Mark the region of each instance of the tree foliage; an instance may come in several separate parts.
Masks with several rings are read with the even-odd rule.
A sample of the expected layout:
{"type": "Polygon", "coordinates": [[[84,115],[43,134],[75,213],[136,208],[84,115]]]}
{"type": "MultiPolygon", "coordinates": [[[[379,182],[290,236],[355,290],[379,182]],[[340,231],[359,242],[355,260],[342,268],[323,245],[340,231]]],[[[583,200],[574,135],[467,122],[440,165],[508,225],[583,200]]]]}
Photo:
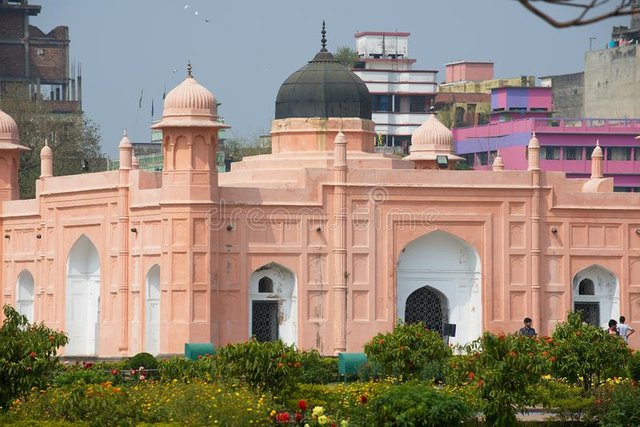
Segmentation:
{"type": "Polygon", "coordinates": [[[68,338],[65,334],[49,329],[43,324],[29,324],[27,318],[19,313],[9,305],[5,305],[3,309],[5,319],[0,330],[0,407],[7,408],[9,403],[14,399],[26,393],[33,387],[44,388],[50,375],[58,367],[57,349],[67,344],[68,338]]]}
{"type": "Polygon", "coordinates": [[[56,114],[49,111],[44,101],[36,100],[31,100],[25,87],[21,85],[12,85],[2,95],[0,102],[0,109],[11,116],[17,123],[19,130],[20,143],[31,150],[21,154],[19,172],[20,197],[26,199],[35,197],[35,180],[40,176],[40,152],[46,139],[53,152],[53,173],[57,176],[84,173],[83,167],[86,163],[90,172],[106,170],[106,161],[101,149],[99,131],[97,125],[85,117],[84,113],[56,114]]]}
{"type": "Polygon", "coordinates": [[[349,47],[345,46],[340,46],[336,51],[334,55],[335,59],[343,65],[348,68],[353,68],[355,64],[359,58],[357,52],[349,47]]]}
{"type": "Polygon", "coordinates": [[[559,324],[552,334],[553,344],[549,351],[558,360],[553,365],[552,373],[557,378],[563,378],[573,384],[580,385],[587,390],[602,383],[609,377],[622,375],[631,359],[631,352],[623,339],[615,335],[610,335],[603,329],[582,322],[581,313],[569,313],[567,322],[559,324]]]}

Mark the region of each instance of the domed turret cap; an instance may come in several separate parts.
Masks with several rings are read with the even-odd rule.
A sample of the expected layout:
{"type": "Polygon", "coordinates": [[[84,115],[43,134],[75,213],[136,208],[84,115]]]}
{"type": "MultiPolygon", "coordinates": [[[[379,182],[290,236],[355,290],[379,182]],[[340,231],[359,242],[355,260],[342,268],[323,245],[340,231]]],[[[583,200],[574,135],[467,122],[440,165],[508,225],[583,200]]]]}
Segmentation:
{"type": "Polygon", "coordinates": [[[160,128],[170,126],[205,126],[228,127],[217,121],[217,102],[213,94],[207,89],[198,83],[192,75],[191,68],[191,64],[189,64],[187,78],[167,94],[164,101],[164,106],[162,120],[158,123],[152,126],[152,128],[160,128]]]}
{"type": "Polygon", "coordinates": [[[322,47],[319,53],[306,65],[289,76],[281,86],[276,98],[275,119],[323,117],[350,117],[371,120],[371,96],[365,83],[354,73],[336,60],[334,56],[326,49],[325,27],[323,21],[322,38],[322,47]]]}
{"type": "Polygon", "coordinates": [[[1,110],[0,111],[0,149],[10,149],[29,150],[29,148],[24,146],[19,143],[19,132],[17,124],[13,118],[1,110]]]}

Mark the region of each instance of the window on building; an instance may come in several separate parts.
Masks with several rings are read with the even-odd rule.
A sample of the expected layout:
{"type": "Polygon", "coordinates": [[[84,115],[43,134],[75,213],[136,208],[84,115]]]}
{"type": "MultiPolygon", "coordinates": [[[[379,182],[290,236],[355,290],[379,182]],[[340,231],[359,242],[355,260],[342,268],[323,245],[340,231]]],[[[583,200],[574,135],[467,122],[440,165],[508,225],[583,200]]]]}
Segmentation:
{"type": "Polygon", "coordinates": [[[426,112],[428,107],[427,106],[427,97],[425,96],[410,96],[410,112],[426,112]]]}
{"type": "Polygon", "coordinates": [[[273,280],[268,277],[264,277],[259,280],[258,287],[258,292],[261,293],[273,293],[273,280]]]}
{"type": "Polygon", "coordinates": [[[622,186],[614,186],[614,192],[632,192],[634,191],[634,187],[622,186]]]}
{"type": "Polygon", "coordinates": [[[582,147],[576,147],[566,146],[562,148],[563,154],[563,159],[566,160],[582,160],[582,147]]]}
{"type": "Polygon", "coordinates": [[[540,158],[543,160],[560,160],[560,151],[561,153],[560,147],[550,146],[542,146],[540,150],[540,158]]]}
{"type": "Polygon", "coordinates": [[[465,154],[460,154],[458,155],[464,159],[464,163],[468,165],[469,166],[474,166],[475,162],[475,154],[473,153],[469,153],[465,154]]]}
{"type": "Polygon", "coordinates": [[[631,159],[631,147],[607,147],[606,152],[606,156],[607,160],[620,161],[627,161],[631,159]]]}
{"type": "Polygon", "coordinates": [[[393,145],[397,147],[409,147],[410,143],[411,136],[407,135],[396,135],[394,138],[393,145]]]}
{"type": "Polygon", "coordinates": [[[636,147],[635,149],[634,147],[634,160],[636,161],[640,161],[640,147],[636,147]]]}
{"type": "Polygon", "coordinates": [[[587,278],[582,280],[579,284],[578,294],[581,295],[594,295],[594,284],[592,280],[587,278]]]}
{"type": "Polygon", "coordinates": [[[372,110],[376,112],[388,112],[392,111],[392,95],[372,95],[372,110]]]}
{"type": "Polygon", "coordinates": [[[479,152],[475,154],[477,154],[477,158],[479,165],[487,165],[488,163],[488,153],[486,152],[479,152]]]}
{"type": "Polygon", "coordinates": [[[590,161],[591,159],[592,153],[595,147],[590,147],[591,146],[587,147],[583,147],[585,148],[585,160],[586,160],[590,161]]]}

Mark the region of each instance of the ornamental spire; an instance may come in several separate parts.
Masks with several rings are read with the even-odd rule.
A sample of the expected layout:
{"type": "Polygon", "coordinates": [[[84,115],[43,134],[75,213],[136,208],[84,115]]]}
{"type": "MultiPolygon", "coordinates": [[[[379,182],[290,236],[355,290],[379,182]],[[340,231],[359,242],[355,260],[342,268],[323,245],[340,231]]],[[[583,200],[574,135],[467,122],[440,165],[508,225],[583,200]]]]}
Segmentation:
{"type": "Polygon", "coordinates": [[[327,52],[326,45],[326,41],[327,43],[326,37],[325,22],[323,19],[321,35],[322,33],[321,43],[322,49],[321,47],[321,52],[327,52]]]}

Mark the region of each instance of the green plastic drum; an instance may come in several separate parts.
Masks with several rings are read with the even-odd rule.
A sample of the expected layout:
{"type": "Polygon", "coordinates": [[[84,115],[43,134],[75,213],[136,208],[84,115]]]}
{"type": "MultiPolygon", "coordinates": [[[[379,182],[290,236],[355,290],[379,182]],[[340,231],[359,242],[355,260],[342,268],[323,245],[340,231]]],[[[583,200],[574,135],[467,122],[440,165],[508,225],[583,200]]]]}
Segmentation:
{"type": "Polygon", "coordinates": [[[355,375],[363,364],[367,363],[367,358],[365,353],[338,353],[338,369],[340,375],[355,375]]]}
{"type": "Polygon", "coordinates": [[[198,356],[215,355],[215,349],[213,343],[185,343],[185,357],[191,360],[197,360],[198,356]]]}

